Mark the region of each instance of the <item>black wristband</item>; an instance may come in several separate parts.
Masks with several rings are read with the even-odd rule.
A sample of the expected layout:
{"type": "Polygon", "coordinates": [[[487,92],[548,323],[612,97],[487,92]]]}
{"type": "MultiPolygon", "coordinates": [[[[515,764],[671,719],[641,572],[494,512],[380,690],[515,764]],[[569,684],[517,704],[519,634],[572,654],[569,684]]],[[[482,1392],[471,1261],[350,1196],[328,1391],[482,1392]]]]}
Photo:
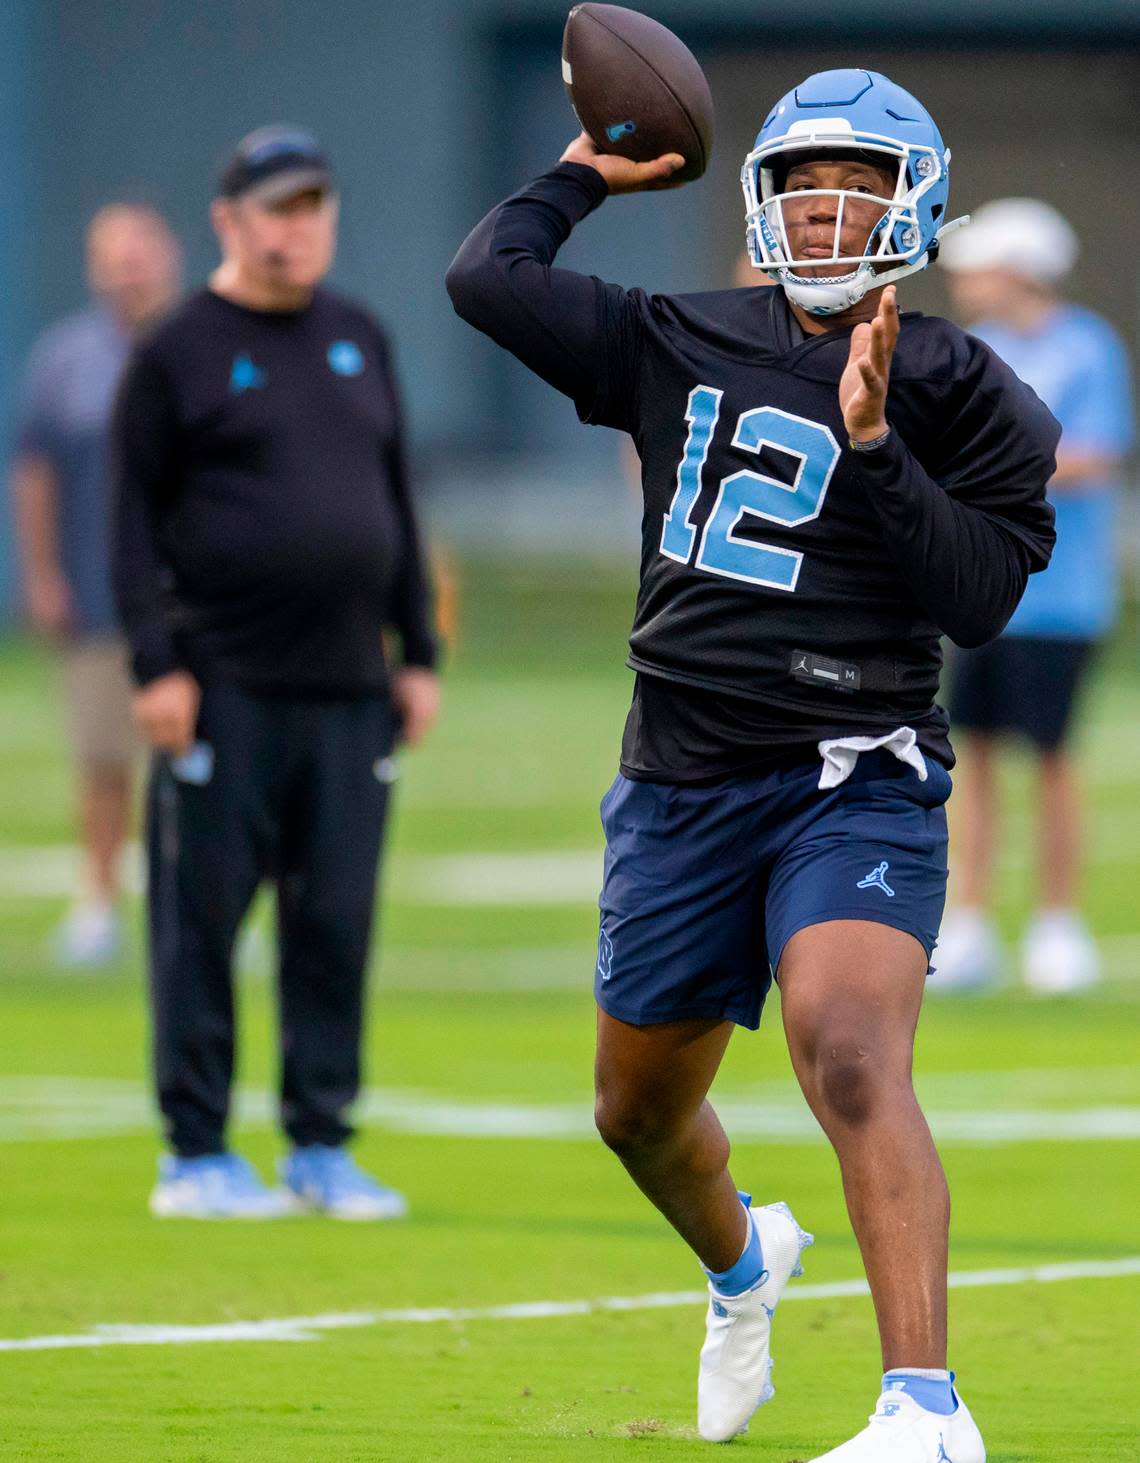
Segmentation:
{"type": "Polygon", "coordinates": [[[877,450],[886,444],[891,435],[891,429],[888,425],[887,430],[878,436],[867,441],[860,441],[850,438],[848,444],[850,450],[860,453],[867,453],[877,450]]]}

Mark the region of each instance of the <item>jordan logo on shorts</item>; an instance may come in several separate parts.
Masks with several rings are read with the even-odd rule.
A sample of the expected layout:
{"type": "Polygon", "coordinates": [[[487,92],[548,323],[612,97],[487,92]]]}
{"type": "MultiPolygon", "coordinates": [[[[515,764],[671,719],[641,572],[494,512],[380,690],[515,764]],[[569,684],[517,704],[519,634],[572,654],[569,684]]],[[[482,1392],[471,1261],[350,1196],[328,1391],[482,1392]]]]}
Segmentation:
{"type": "Polygon", "coordinates": [[[878,866],[857,883],[857,888],[861,889],[880,888],[888,897],[895,898],[895,891],[886,883],[885,876],[890,864],[886,861],[882,861],[878,866]]]}
{"type": "Polygon", "coordinates": [[[940,1434],[939,1441],[939,1452],[934,1463],[954,1463],[945,1450],[943,1437],[940,1434]]]}

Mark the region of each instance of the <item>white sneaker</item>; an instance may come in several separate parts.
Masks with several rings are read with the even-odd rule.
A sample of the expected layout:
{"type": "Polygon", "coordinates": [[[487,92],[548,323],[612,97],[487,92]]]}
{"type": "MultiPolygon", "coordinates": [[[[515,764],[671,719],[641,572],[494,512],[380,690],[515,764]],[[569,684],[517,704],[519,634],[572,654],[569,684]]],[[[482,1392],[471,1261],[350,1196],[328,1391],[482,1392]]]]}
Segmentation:
{"type": "Polygon", "coordinates": [[[706,1318],[706,1337],[700,1356],[698,1391],[698,1426],[701,1437],[707,1441],[724,1442],[745,1431],[755,1409],[775,1396],[771,1380],[770,1330],[772,1316],[789,1278],[803,1274],[800,1253],[813,1243],[813,1236],[802,1230],[784,1202],[748,1210],[762,1249],[765,1268],[759,1284],[739,1296],[721,1297],[709,1283],[710,1300],[706,1318]]]}
{"type": "Polygon", "coordinates": [[[998,983],[1001,972],[1001,947],[991,921],[980,909],[964,907],[948,911],[942,922],[936,948],[931,957],[932,970],[927,979],[927,989],[934,992],[954,994],[985,989],[998,983]]]}
{"type": "Polygon", "coordinates": [[[1062,909],[1040,911],[1029,924],[1022,941],[1022,974],[1025,985],[1031,990],[1044,995],[1071,994],[1085,990],[1100,983],[1101,965],[1098,949],[1085,923],[1074,911],[1062,909]]]}
{"type": "Polygon", "coordinates": [[[57,929],[54,939],[55,958],[62,964],[77,967],[97,967],[112,963],[121,953],[123,944],[121,923],[115,907],[109,903],[95,902],[74,905],[57,929]]]}
{"type": "Polygon", "coordinates": [[[948,1416],[925,1411],[907,1392],[888,1390],[882,1394],[866,1428],[851,1440],[815,1459],[812,1463],[985,1463],[986,1453],[980,1433],[969,1412],[955,1390],[957,1410],[948,1416]]]}

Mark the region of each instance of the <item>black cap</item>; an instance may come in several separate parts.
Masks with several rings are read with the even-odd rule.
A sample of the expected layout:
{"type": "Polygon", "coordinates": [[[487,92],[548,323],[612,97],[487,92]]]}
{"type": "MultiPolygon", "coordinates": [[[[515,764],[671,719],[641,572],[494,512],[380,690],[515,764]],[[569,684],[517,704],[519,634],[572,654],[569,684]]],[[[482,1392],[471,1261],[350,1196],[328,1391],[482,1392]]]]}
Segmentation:
{"type": "Polygon", "coordinates": [[[221,196],[232,199],[249,196],[266,203],[276,202],[310,190],[331,192],[334,188],[331,166],[317,138],[303,129],[286,125],[275,125],[259,129],[242,139],[221,175],[219,189],[221,196]]]}

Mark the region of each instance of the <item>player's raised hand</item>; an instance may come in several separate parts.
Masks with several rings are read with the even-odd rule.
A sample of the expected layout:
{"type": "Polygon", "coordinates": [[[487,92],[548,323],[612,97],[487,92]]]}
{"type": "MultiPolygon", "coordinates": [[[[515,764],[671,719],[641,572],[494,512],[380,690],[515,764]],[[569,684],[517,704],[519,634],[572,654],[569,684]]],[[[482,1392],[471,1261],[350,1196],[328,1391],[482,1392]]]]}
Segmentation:
{"type": "Polygon", "coordinates": [[[885,409],[891,361],[899,332],[899,321],[895,287],[891,284],[883,290],[874,320],[855,325],[851,338],[849,357],[839,383],[840,404],[848,434],[852,440],[872,440],[888,431],[885,409]]]}
{"type": "Polygon", "coordinates": [[[648,162],[638,163],[617,155],[603,153],[586,133],[582,132],[565,150],[560,161],[578,163],[593,167],[603,176],[611,194],[628,193],[681,186],[680,181],[672,180],[674,174],[685,165],[685,159],[678,153],[668,153],[648,162]]]}

